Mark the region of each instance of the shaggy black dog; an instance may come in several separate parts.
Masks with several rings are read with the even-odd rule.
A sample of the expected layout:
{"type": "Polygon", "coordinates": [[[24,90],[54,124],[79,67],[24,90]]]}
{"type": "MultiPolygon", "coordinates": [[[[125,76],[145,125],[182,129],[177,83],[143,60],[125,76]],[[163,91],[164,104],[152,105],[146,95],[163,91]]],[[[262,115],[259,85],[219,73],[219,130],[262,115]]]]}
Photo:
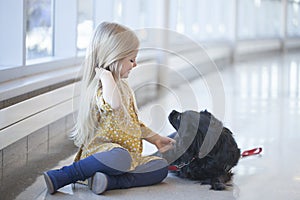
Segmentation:
{"type": "Polygon", "coordinates": [[[161,155],[171,163],[169,169],[174,170],[173,172],[180,177],[186,178],[194,180],[198,180],[203,184],[210,184],[212,190],[224,190],[226,187],[226,183],[231,180],[233,174],[230,170],[237,164],[240,157],[240,150],[232,135],[232,133],[228,128],[224,127],[222,123],[206,110],[201,112],[187,111],[180,113],[174,110],[169,114],[169,121],[176,130],[172,137],[177,141],[173,149],[161,155]]]}

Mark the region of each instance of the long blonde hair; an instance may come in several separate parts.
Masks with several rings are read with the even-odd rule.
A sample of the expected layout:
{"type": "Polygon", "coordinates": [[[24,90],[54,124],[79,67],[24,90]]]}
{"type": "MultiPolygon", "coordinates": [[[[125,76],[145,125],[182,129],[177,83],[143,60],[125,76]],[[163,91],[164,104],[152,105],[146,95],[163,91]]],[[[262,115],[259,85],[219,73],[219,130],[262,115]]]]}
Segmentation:
{"type": "Polygon", "coordinates": [[[96,103],[96,91],[102,87],[101,82],[96,76],[95,70],[96,66],[110,70],[118,86],[121,93],[123,89],[120,86],[121,75],[120,77],[121,67],[120,61],[128,56],[138,49],[139,45],[139,41],[135,33],[126,27],[116,23],[103,22],[98,25],[93,34],[89,45],[86,51],[86,56],[83,65],[83,75],[81,85],[81,95],[77,119],[75,126],[75,130],[70,135],[74,141],[75,145],[80,146],[87,144],[93,138],[98,121],[94,111],[96,103]]]}

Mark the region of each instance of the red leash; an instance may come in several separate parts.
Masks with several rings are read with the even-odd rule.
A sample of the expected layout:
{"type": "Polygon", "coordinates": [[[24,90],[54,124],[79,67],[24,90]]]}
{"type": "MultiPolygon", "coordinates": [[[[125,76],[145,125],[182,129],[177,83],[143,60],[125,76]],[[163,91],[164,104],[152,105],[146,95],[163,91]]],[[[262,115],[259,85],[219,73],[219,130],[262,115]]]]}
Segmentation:
{"type": "MultiPolygon", "coordinates": [[[[246,151],[242,152],[241,157],[242,158],[249,156],[256,155],[260,154],[262,152],[262,148],[260,147],[252,149],[248,150],[244,150],[246,151]]],[[[168,166],[168,170],[171,171],[178,171],[185,166],[190,164],[195,158],[192,159],[192,160],[186,163],[182,163],[178,165],[172,165],[168,166]]]]}
{"type": "Polygon", "coordinates": [[[257,147],[259,148],[256,148],[244,151],[241,155],[242,159],[244,157],[260,154],[262,152],[262,148],[261,147],[257,147]]]}

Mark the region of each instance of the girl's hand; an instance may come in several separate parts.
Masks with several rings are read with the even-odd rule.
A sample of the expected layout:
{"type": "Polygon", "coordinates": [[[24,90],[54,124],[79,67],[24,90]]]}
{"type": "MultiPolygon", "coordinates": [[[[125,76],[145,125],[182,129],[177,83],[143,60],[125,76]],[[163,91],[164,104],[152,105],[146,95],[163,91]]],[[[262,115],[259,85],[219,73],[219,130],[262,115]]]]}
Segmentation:
{"type": "Polygon", "coordinates": [[[108,76],[112,76],[112,73],[110,71],[103,68],[96,67],[95,70],[96,74],[97,75],[95,76],[101,80],[106,77],[108,76]]]}
{"type": "Polygon", "coordinates": [[[113,108],[111,109],[117,109],[120,107],[121,103],[121,96],[119,90],[112,74],[110,71],[103,68],[95,68],[96,75],[94,76],[97,78],[99,78],[102,84],[103,95],[103,99],[113,108]]]}
{"type": "Polygon", "coordinates": [[[162,136],[160,136],[155,142],[155,144],[158,149],[161,153],[163,153],[173,148],[174,148],[174,144],[177,142],[173,139],[168,137],[162,136]]]}

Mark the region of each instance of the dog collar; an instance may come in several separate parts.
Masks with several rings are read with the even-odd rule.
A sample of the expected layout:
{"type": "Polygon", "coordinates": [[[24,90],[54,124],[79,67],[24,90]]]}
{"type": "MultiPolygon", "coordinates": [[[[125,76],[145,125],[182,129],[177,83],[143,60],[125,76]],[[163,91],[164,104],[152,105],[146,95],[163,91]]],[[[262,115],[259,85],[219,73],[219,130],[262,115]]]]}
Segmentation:
{"type": "Polygon", "coordinates": [[[179,164],[180,165],[172,165],[168,166],[168,170],[171,171],[178,171],[182,168],[188,165],[195,160],[195,158],[194,156],[191,160],[185,163],[184,162],[179,164]]]}

